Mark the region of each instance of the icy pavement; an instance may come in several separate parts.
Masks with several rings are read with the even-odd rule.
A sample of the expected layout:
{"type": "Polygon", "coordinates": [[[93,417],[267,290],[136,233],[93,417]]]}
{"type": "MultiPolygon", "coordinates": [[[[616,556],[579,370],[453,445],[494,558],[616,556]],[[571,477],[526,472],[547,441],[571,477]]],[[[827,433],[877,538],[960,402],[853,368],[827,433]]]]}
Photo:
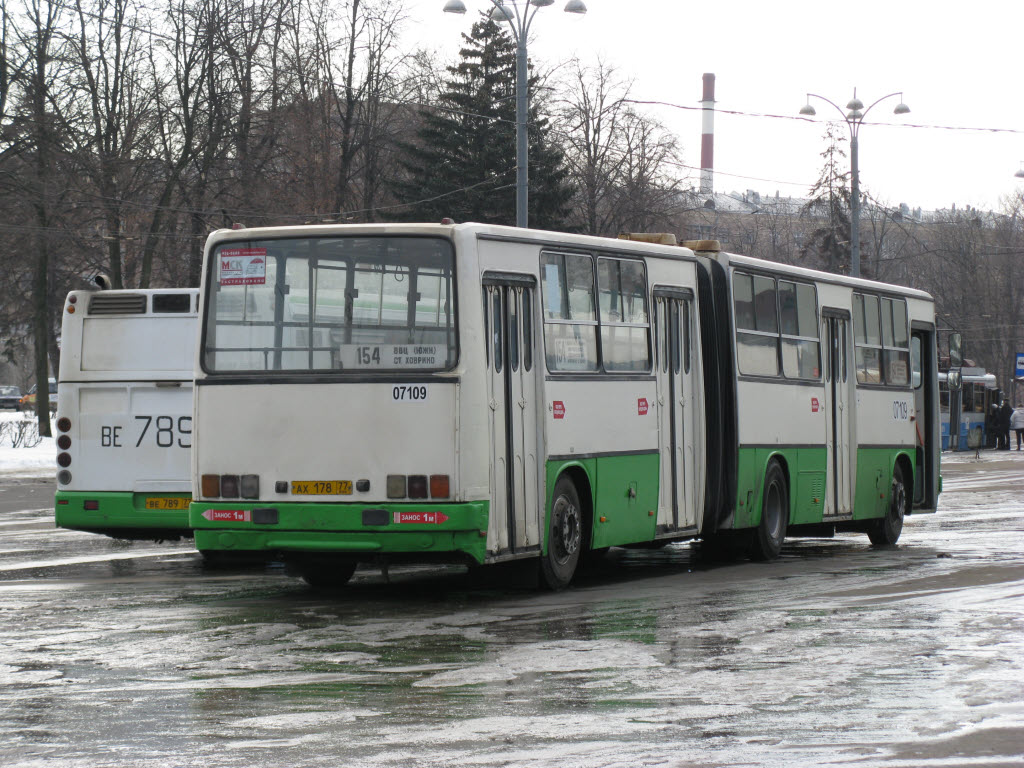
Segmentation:
{"type": "Polygon", "coordinates": [[[539,594],[526,587],[487,585],[454,569],[424,568],[393,572],[390,584],[375,570],[359,571],[350,590],[333,598],[316,594],[279,572],[204,571],[188,545],[126,544],[56,529],[34,499],[11,505],[27,487],[0,485],[0,759],[4,766],[395,766],[503,766],[519,768],[789,766],[1024,767],[1024,451],[944,457],[941,513],[909,519],[898,548],[873,550],[864,535],[788,542],[778,563],[708,562],[695,546],[671,546],[658,551],[617,550],[563,594],[539,594]]]}

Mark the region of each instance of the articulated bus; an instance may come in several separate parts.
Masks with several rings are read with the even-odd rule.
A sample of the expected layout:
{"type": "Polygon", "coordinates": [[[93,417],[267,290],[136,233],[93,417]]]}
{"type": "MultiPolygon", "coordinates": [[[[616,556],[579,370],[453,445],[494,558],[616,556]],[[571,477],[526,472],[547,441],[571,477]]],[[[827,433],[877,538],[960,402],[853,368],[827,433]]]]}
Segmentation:
{"type": "Polygon", "coordinates": [[[64,304],[58,396],[56,524],[60,527],[104,534],[123,539],[171,540],[192,535],[188,525],[188,506],[191,496],[190,467],[193,375],[198,313],[198,289],[71,291],[64,304]]]}
{"type": "Polygon", "coordinates": [[[201,294],[201,335],[197,354],[191,525],[203,553],[283,560],[313,584],[343,585],[360,561],[461,560],[471,565],[534,557],[543,584],[557,589],[569,584],[581,555],[620,545],[644,545],[698,538],[742,544],[755,559],[774,559],[787,535],[831,536],[837,529],[863,531],[877,544],[894,544],[910,511],[935,511],[939,487],[939,426],[934,305],[927,293],[721,253],[713,240],[684,247],[637,238],[617,240],[485,225],[344,225],[216,231],[208,238],[201,294]]]}

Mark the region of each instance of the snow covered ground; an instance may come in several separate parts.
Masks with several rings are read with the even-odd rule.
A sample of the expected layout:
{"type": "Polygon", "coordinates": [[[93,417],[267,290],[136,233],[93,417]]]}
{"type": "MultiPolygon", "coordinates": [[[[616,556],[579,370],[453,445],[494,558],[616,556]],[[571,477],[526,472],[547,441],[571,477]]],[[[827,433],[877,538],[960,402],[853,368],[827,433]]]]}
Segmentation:
{"type": "MultiPolygon", "coordinates": [[[[10,432],[10,425],[25,421],[29,422],[28,430],[35,435],[35,415],[8,411],[2,411],[0,417],[0,477],[49,478],[56,474],[56,447],[54,438],[43,438],[38,444],[31,447],[13,447],[10,432]]],[[[55,426],[51,426],[51,432],[56,432],[55,426]]]]}

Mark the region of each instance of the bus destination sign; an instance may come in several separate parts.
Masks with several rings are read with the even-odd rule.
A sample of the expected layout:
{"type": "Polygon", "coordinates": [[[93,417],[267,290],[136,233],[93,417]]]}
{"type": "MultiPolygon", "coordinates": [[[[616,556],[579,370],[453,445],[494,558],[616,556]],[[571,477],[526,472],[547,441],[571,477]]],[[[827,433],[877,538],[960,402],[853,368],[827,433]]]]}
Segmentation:
{"type": "Polygon", "coordinates": [[[434,369],[443,367],[446,361],[446,348],[442,345],[422,344],[346,344],[339,347],[339,359],[343,369],[434,369]]]}

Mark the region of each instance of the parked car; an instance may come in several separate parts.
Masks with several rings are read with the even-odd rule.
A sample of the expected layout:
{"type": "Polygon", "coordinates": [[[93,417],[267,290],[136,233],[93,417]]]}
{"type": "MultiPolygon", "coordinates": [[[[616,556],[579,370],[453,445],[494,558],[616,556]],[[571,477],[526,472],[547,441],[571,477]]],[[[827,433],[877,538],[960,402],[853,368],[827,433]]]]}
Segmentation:
{"type": "Polygon", "coordinates": [[[8,385],[0,385],[0,409],[13,409],[17,410],[19,405],[19,401],[22,395],[19,387],[8,385]]]}
{"type": "MultiPolygon", "coordinates": [[[[17,409],[20,411],[34,411],[36,402],[37,385],[33,385],[27,393],[20,398],[17,409]]],[[[48,380],[49,388],[49,410],[56,413],[57,405],[57,382],[53,377],[48,380]]]]}

